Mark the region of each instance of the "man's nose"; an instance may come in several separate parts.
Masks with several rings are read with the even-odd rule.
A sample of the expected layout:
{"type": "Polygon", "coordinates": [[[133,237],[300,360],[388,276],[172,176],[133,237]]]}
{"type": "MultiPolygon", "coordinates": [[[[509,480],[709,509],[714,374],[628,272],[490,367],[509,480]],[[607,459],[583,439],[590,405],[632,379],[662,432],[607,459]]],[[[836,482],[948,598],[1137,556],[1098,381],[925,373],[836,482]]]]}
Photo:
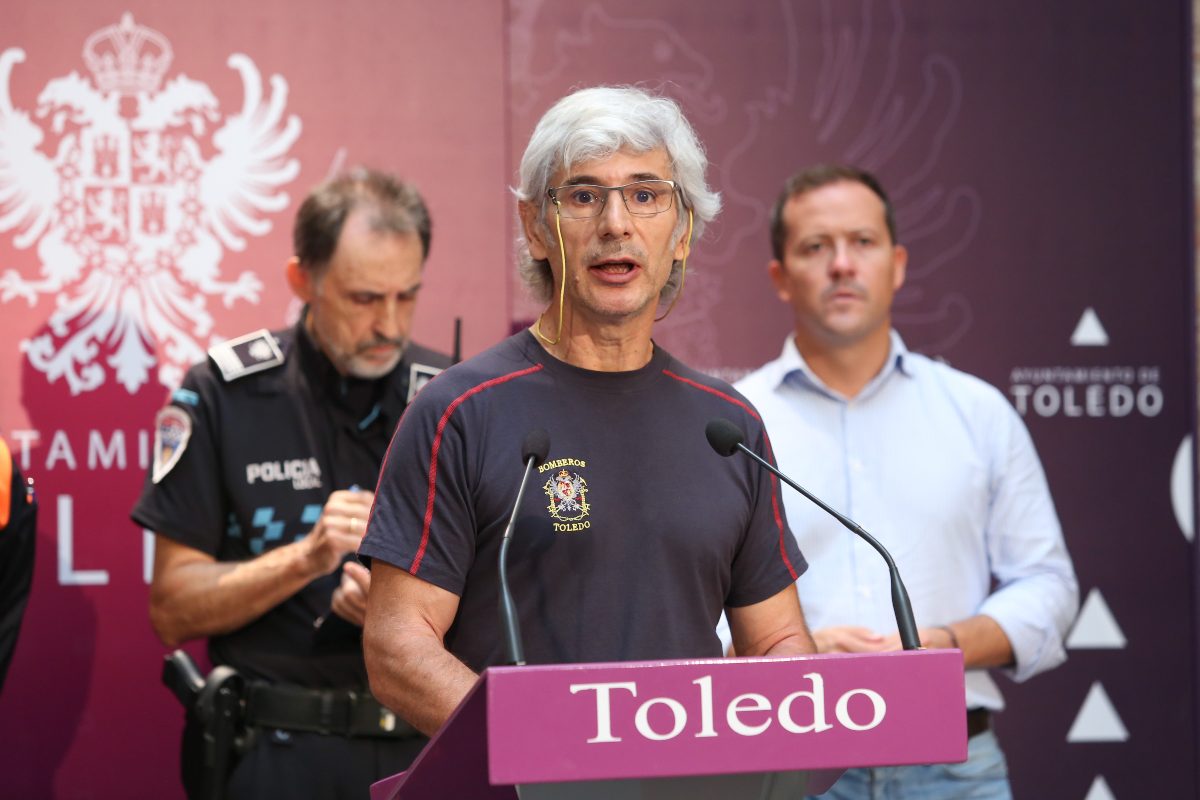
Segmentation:
{"type": "Polygon", "coordinates": [[[844,241],[836,241],[831,254],[829,265],[829,272],[834,276],[849,274],[854,272],[856,267],[853,259],[851,255],[851,249],[848,242],[844,241]]]}
{"type": "Polygon", "coordinates": [[[602,236],[617,237],[629,236],[632,231],[632,216],[629,212],[621,191],[614,188],[608,190],[608,195],[599,219],[600,232],[602,236]]]}
{"type": "Polygon", "coordinates": [[[374,310],[375,314],[373,325],[375,334],[381,338],[394,339],[402,338],[402,316],[399,302],[395,297],[383,298],[374,310]]]}

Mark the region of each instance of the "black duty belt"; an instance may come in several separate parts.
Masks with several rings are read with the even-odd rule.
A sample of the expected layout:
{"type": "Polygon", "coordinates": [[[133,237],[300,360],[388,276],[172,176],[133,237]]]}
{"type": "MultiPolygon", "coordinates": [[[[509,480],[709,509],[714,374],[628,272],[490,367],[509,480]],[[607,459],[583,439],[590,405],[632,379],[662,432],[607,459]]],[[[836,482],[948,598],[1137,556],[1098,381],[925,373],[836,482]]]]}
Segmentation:
{"type": "Polygon", "coordinates": [[[968,739],[987,731],[990,727],[990,713],[988,709],[984,708],[969,709],[966,714],[966,726],[968,739]]]}
{"type": "Polygon", "coordinates": [[[307,689],[299,687],[253,682],[247,692],[245,725],[353,737],[376,737],[401,739],[418,738],[421,734],[378,702],[368,691],[307,689]]]}

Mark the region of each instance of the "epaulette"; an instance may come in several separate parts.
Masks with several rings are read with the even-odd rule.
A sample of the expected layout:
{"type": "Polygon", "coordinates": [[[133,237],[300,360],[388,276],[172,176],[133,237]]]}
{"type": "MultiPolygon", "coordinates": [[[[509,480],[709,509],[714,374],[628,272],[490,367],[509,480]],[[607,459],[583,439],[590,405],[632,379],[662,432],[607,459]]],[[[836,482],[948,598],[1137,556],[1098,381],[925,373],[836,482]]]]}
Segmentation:
{"type": "Polygon", "coordinates": [[[412,363],[410,367],[407,402],[411,402],[418,392],[431,380],[443,371],[443,369],[420,363],[412,363]]]}
{"type": "Polygon", "coordinates": [[[218,367],[225,381],[228,382],[284,364],[284,356],[274,336],[265,328],[252,333],[225,341],[210,348],[207,353],[218,367]]]}

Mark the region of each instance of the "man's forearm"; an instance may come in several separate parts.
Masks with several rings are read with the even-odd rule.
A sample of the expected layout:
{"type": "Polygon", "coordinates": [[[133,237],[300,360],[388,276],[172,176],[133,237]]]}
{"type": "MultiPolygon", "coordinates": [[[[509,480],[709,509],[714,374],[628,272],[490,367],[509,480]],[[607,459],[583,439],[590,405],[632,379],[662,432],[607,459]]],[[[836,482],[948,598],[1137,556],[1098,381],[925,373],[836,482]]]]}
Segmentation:
{"type": "Polygon", "coordinates": [[[221,562],[209,560],[194,560],[171,564],[168,568],[156,571],[150,597],[151,621],[160,639],[171,648],[192,639],[227,633],[247,625],[295,594],[318,576],[297,543],[279,547],[251,560],[240,562],[221,562]]]}
{"type": "Polygon", "coordinates": [[[794,633],[778,641],[767,650],[766,655],[782,656],[787,655],[804,655],[817,653],[817,649],[813,639],[807,630],[802,630],[794,633]]]}
{"type": "Polygon", "coordinates": [[[789,584],[774,596],[749,606],[729,608],[727,613],[736,654],[740,656],[783,655],[798,655],[816,653],[816,648],[800,606],[795,584],[789,584]]]}
{"type": "Polygon", "coordinates": [[[978,614],[943,627],[953,634],[952,646],[956,646],[963,651],[964,664],[965,668],[989,668],[1009,666],[1014,662],[1014,654],[1010,641],[998,623],[991,617],[984,614],[978,614]]]}
{"type": "Polygon", "coordinates": [[[454,656],[435,638],[422,635],[407,635],[398,627],[385,635],[369,624],[365,630],[364,649],[372,693],[381,702],[426,735],[432,736],[447,720],[477,680],[478,676],[454,656]],[[403,642],[403,646],[397,646],[395,642],[403,642]]]}

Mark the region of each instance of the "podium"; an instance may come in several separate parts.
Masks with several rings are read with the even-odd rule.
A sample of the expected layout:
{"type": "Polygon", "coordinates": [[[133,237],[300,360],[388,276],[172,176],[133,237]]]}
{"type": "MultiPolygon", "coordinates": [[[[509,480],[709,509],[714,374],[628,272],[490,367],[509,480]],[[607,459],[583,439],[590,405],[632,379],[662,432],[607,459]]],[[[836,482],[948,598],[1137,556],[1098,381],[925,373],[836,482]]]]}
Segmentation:
{"type": "Polygon", "coordinates": [[[488,669],[408,771],[375,783],[371,790],[371,800],[551,800],[570,797],[574,800],[694,800],[706,798],[797,798],[826,791],[847,767],[963,762],[968,757],[962,657],[958,649],[885,653],[504,667],[488,669]]]}

